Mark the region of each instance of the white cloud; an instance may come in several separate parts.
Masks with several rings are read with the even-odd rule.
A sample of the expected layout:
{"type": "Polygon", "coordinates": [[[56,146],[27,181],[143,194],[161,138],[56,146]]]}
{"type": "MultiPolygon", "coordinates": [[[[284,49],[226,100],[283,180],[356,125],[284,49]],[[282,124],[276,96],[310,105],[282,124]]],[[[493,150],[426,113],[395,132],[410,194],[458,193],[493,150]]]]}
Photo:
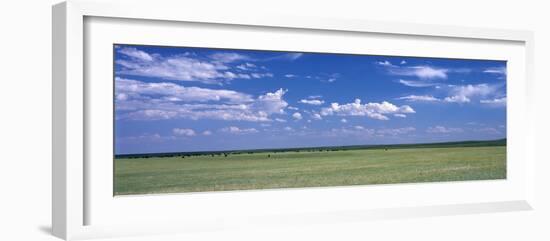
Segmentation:
{"type": "Polygon", "coordinates": [[[115,96],[123,94],[127,97],[116,99],[117,103],[116,107],[121,113],[117,113],[117,119],[151,120],[166,119],[192,119],[196,120],[203,119],[231,120],[252,121],[271,121],[271,116],[275,114],[283,114],[288,104],[283,98],[286,91],[281,89],[261,95],[256,98],[250,95],[230,90],[218,90],[195,87],[185,87],[172,83],[148,83],[132,80],[117,78],[116,90],[115,96]]]}
{"type": "Polygon", "coordinates": [[[433,102],[439,101],[441,100],[430,95],[408,95],[410,96],[404,96],[396,99],[409,101],[415,102],[414,101],[433,102]]]}
{"type": "Polygon", "coordinates": [[[303,53],[289,53],[285,55],[285,59],[286,58],[290,60],[293,61],[303,56],[303,53]]]}
{"type": "Polygon", "coordinates": [[[301,120],[302,118],[302,117],[301,113],[297,112],[295,112],[292,116],[293,118],[297,120],[301,120]]]}
{"type": "Polygon", "coordinates": [[[501,98],[496,98],[492,99],[480,100],[480,103],[489,105],[494,106],[506,106],[507,100],[506,96],[501,98]]]}
{"type": "Polygon", "coordinates": [[[313,99],[303,99],[299,101],[299,103],[313,105],[321,105],[325,103],[323,100],[313,99]]]}
{"type": "Polygon", "coordinates": [[[391,67],[395,67],[395,65],[394,65],[390,62],[386,60],[384,61],[379,61],[375,63],[382,66],[391,67]]]}
{"type": "Polygon", "coordinates": [[[196,134],[194,130],[192,129],[179,128],[175,128],[174,127],[173,132],[175,135],[184,136],[189,136],[187,137],[195,136],[196,134]]]}
{"type": "Polygon", "coordinates": [[[204,83],[213,84],[236,79],[256,79],[260,78],[273,77],[272,73],[263,73],[253,72],[251,63],[245,63],[234,68],[227,64],[237,61],[249,60],[249,57],[235,53],[218,53],[210,55],[208,58],[200,58],[191,54],[183,54],[167,56],[162,56],[158,54],[150,54],[134,48],[123,48],[117,52],[131,57],[128,59],[117,59],[116,64],[122,67],[116,74],[151,77],[171,80],[186,81],[195,81],[204,83]],[[245,69],[247,72],[240,72],[245,69]]]}
{"type": "Polygon", "coordinates": [[[399,63],[402,64],[400,65],[407,64],[407,61],[403,60],[399,63]]]}
{"type": "Polygon", "coordinates": [[[448,78],[447,74],[450,70],[449,69],[441,68],[430,66],[398,66],[394,65],[387,61],[383,62],[378,62],[378,65],[384,66],[388,72],[388,73],[392,75],[403,76],[416,77],[424,80],[433,79],[446,79],[448,78]]]}
{"type": "Polygon", "coordinates": [[[507,71],[506,67],[492,67],[484,70],[483,73],[493,74],[502,75],[507,75],[507,71]]]}
{"type": "Polygon", "coordinates": [[[283,129],[286,131],[291,131],[294,129],[288,126],[283,129]]]}
{"type": "Polygon", "coordinates": [[[447,75],[448,69],[439,68],[428,66],[414,66],[410,67],[402,67],[391,69],[390,68],[390,73],[397,75],[408,76],[415,76],[421,79],[447,79],[447,75]]]}
{"type": "Polygon", "coordinates": [[[461,103],[465,103],[470,102],[472,97],[477,96],[486,96],[492,94],[497,90],[497,86],[493,85],[483,84],[473,85],[469,84],[469,85],[456,86],[452,86],[451,92],[451,96],[445,98],[444,101],[448,102],[461,103]]]}
{"type": "Polygon", "coordinates": [[[150,83],[116,77],[115,79],[116,83],[115,85],[117,94],[117,97],[123,95],[125,99],[117,98],[119,100],[126,100],[129,96],[146,95],[157,95],[169,101],[184,101],[189,102],[194,101],[199,102],[216,101],[225,100],[231,103],[244,103],[253,101],[252,96],[231,90],[218,90],[196,87],[185,87],[177,84],[164,82],[160,83],[150,83]]]}
{"type": "Polygon", "coordinates": [[[213,134],[212,131],[208,130],[206,130],[202,132],[202,135],[207,136],[209,136],[213,134]]]}
{"type": "Polygon", "coordinates": [[[253,128],[248,128],[242,129],[238,127],[234,126],[229,126],[231,127],[226,127],[221,129],[222,133],[223,132],[234,134],[248,134],[260,132],[257,129],[253,128]]]}
{"type": "Polygon", "coordinates": [[[317,79],[321,81],[322,82],[328,83],[332,83],[336,81],[337,81],[337,79],[341,77],[341,74],[337,73],[333,73],[331,74],[323,74],[320,76],[314,77],[317,79]]]}
{"type": "Polygon", "coordinates": [[[115,99],[119,101],[123,101],[128,99],[128,95],[124,93],[120,93],[116,94],[116,95],[115,99]]]}
{"type": "Polygon", "coordinates": [[[293,78],[298,77],[296,75],[292,74],[285,74],[284,77],[289,78],[293,78]]]}
{"type": "Polygon", "coordinates": [[[343,118],[341,120],[342,123],[347,123],[348,122],[347,119],[343,118]]]}
{"type": "Polygon", "coordinates": [[[404,118],[408,117],[404,114],[394,114],[395,117],[404,118]]]}
{"type": "Polygon", "coordinates": [[[447,97],[443,100],[446,102],[455,103],[466,103],[470,102],[470,99],[466,96],[461,95],[458,95],[454,96],[447,97]]]}
{"type": "Polygon", "coordinates": [[[436,83],[425,81],[405,80],[401,79],[400,79],[398,82],[406,86],[413,87],[428,87],[435,86],[438,84],[436,83]]]}
{"type": "Polygon", "coordinates": [[[138,76],[153,77],[165,79],[185,81],[197,81],[207,83],[216,83],[222,80],[229,79],[234,79],[240,76],[229,71],[227,71],[228,67],[183,56],[176,56],[156,61],[146,62],[141,62],[137,61],[132,63],[117,61],[117,63],[125,67],[117,73],[122,74],[138,76]]]}
{"type": "Polygon", "coordinates": [[[152,56],[145,52],[132,47],[124,47],[126,48],[121,48],[117,51],[120,53],[133,58],[143,61],[152,61],[153,59],[153,57],[152,56]]]}
{"type": "Polygon", "coordinates": [[[290,110],[299,110],[299,108],[291,106],[286,107],[290,110]]]}
{"type": "Polygon", "coordinates": [[[249,75],[253,78],[259,79],[262,78],[269,77],[273,77],[273,74],[269,73],[252,73],[249,75]]]}
{"type": "Polygon", "coordinates": [[[454,133],[463,132],[463,129],[459,128],[452,128],[441,126],[433,126],[435,127],[430,127],[425,131],[429,133],[443,134],[454,133]]]}
{"type": "Polygon", "coordinates": [[[392,128],[376,129],[372,129],[366,128],[362,126],[355,126],[352,128],[334,128],[327,132],[326,135],[333,136],[343,136],[368,137],[372,137],[379,136],[377,137],[389,136],[393,136],[406,135],[417,130],[413,127],[392,128]]]}
{"type": "Polygon", "coordinates": [[[283,96],[288,91],[280,89],[270,94],[269,92],[264,95],[260,95],[254,102],[251,106],[252,109],[267,113],[268,114],[272,114],[277,113],[282,114],[284,113],[284,109],[288,106],[287,102],[283,100],[283,96]]]}
{"type": "Polygon", "coordinates": [[[283,123],[287,122],[287,120],[279,118],[275,118],[275,121],[283,123]]]}
{"type": "Polygon", "coordinates": [[[339,103],[332,103],[330,107],[324,108],[321,111],[321,115],[325,116],[329,115],[350,116],[366,116],[373,119],[382,120],[386,120],[390,119],[385,114],[401,114],[416,113],[409,105],[397,106],[385,101],[381,103],[373,103],[361,104],[361,99],[357,99],[352,103],[340,105],[339,103]]]}
{"type": "Polygon", "coordinates": [[[246,71],[256,68],[256,65],[255,65],[251,63],[245,63],[243,64],[239,64],[241,65],[236,66],[236,68],[241,70],[246,71]]]}
{"type": "Polygon", "coordinates": [[[264,61],[275,60],[282,60],[293,61],[297,59],[302,57],[305,54],[301,53],[287,53],[283,54],[276,56],[264,59],[264,61]]]}
{"type": "Polygon", "coordinates": [[[312,116],[313,119],[317,120],[321,120],[322,118],[322,116],[320,114],[316,113],[315,112],[312,116]]]}
{"type": "Polygon", "coordinates": [[[250,60],[250,58],[248,56],[236,53],[226,52],[219,52],[221,53],[216,53],[209,56],[209,58],[217,62],[226,63],[230,63],[245,60],[250,60]]]}

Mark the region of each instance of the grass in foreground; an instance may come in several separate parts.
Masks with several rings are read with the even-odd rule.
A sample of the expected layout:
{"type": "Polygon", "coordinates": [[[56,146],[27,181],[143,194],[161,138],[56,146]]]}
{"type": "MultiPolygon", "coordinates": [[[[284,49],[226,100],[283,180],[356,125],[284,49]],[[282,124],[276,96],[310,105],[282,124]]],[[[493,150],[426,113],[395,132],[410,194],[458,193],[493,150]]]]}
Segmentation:
{"type": "Polygon", "coordinates": [[[486,146],[488,147],[414,148],[392,149],[366,149],[323,152],[288,152],[276,153],[260,152],[225,155],[208,155],[185,157],[115,158],[115,195],[214,191],[306,187],[335,186],[380,184],[479,180],[502,179],[506,178],[506,146],[486,146]]]}

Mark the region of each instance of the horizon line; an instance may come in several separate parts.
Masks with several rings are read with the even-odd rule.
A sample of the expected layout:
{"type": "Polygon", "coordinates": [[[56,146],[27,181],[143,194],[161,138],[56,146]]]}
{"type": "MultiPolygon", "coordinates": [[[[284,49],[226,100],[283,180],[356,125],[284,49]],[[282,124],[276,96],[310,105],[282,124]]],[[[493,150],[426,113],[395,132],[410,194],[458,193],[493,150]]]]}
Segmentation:
{"type": "Polygon", "coordinates": [[[446,144],[470,142],[487,142],[507,140],[506,136],[505,138],[492,139],[482,140],[468,140],[452,141],[430,142],[408,143],[379,144],[367,144],[345,145],[338,145],[316,146],[287,147],[277,148],[266,148],[244,149],[219,150],[201,151],[182,151],[160,152],[139,153],[135,153],[113,154],[114,157],[139,155],[143,155],[178,154],[201,153],[213,153],[234,152],[267,151],[281,150],[285,149],[286,150],[313,149],[318,148],[324,148],[347,147],[373,147],[388,146],[411,145],[417,145],[440,144],[446,144]]]}

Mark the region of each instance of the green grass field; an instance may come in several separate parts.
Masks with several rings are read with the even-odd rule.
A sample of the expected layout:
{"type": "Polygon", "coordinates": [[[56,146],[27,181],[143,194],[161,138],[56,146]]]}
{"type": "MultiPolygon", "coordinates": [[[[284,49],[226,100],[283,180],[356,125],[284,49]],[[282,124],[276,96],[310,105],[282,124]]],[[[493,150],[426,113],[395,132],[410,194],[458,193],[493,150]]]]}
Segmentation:
{"type": "Polygon", "coordinates": [[[335,151],[313,151],[297,150],[282,152],[244,152],[240,154],[220,155],[211,155],[159,157],[116,157],[115,162],[115,195],[190,192],[305,187],[336,186],[375,184],[433,182],[473,180],[506,179],[506,146],[429,147],[422,148],[354,149],[335,151]]]}

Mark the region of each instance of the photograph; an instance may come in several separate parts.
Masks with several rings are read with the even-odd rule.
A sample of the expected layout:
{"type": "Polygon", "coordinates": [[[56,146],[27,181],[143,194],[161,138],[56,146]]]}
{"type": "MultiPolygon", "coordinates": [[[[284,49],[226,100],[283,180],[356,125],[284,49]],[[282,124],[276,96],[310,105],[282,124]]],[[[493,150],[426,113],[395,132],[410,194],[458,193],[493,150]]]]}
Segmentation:
{"type": "Polygon", "coordinates": [[[439,58],[420,56],[393,56],[350,53],[304,52],[273,50],[215,48],[191,46],[159,46],[118,43],[113,45],[114,195],[131,195],[295,188],[334,187],[357,185],[370,185],[507,179],[507,164],[507,90],[507,60],[439,58]]]}

